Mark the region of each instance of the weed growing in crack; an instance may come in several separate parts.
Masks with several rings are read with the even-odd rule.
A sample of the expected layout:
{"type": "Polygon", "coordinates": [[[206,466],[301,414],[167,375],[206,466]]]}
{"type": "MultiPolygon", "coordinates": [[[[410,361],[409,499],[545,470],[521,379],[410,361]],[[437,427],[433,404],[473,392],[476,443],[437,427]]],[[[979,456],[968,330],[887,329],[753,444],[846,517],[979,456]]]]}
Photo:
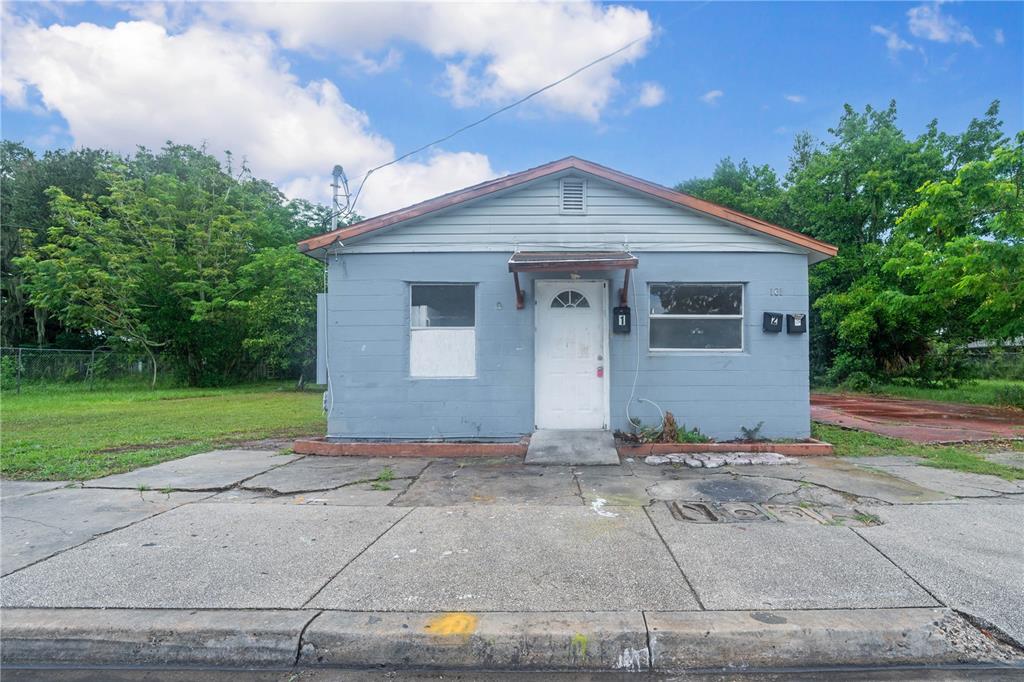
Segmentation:
{"type": "Polygon", "coordinates": [[[881,519],[877,515],[869,513],[859,512],[853,516],[859,522],[869,526],[881,525],[881,519]]]}
{"type": "Polygon", "coordinates": [[[378,475],[375,481],[371,482],[371,489],[381,491],[391,490],[391,486],[387,483],[395,478],[394,472],[390,466],[385,466],[378,475]]]}

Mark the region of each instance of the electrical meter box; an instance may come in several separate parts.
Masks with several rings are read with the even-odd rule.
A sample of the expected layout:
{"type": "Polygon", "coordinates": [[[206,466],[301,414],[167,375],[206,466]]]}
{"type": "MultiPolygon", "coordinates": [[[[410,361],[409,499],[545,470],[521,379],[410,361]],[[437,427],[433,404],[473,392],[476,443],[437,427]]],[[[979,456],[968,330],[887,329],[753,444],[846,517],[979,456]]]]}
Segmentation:
{"type": "Polygon", "coordinates": [[[807,322],[805,314],[786,314],[787,326],[787,332],[790,334],[799,334],[806,333],[807,329],[807,322]]]}
{"type": "Polygon", "coordinates": [[[627,306],[618,306],[613,309],[613,333],[629,334],[631,330],[631,309],[627,306]]]}
{"type": "Polygon", "coordinates": [[[763,312],[763,331],[767,333],[777,333],[782,331],[783,315],[782,313],[772,312],[763,312]]]}

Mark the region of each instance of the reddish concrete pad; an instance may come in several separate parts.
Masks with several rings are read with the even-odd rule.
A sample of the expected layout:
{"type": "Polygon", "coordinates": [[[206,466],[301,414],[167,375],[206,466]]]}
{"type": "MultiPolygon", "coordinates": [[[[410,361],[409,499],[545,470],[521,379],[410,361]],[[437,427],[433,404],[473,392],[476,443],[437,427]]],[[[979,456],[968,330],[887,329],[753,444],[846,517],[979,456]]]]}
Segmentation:
{"type": "Polygon", "coordinates": [[[848,394],[814,393],[811,397],[811,417],[816,421],[870,432],[920,443],[942,443],[1017,438],[1024,438],[1024,411],[1006,408],[848,394]]]}

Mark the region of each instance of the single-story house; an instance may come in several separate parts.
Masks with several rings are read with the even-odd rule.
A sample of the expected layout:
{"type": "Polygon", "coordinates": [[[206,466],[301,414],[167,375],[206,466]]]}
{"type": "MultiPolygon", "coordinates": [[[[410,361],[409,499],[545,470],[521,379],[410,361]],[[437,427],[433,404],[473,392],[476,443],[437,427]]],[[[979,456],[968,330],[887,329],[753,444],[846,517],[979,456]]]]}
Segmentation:
{"type": "Polygon", "coordinates": [[[300,251],[327,264],[327,289],[318,302],[318,381],[327,384],[328,438],[342,440],[512,440],[540,429],[629,430],[629,418],[654,426],[671,410],[678,422],[721,441],[738,437],[741,429],[763,423],[760,434],[771,439],[809,437],[808,266],[837,254],[836,246],[573,156],[444,195],[299,242],[300,251]]]}

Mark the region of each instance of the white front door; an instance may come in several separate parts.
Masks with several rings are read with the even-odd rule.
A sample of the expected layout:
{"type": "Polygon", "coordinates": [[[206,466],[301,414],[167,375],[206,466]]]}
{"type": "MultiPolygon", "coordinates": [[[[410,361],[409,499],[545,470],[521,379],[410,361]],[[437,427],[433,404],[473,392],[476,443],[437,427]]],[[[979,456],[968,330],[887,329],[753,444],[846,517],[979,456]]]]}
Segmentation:
{"type": "Polygon", "coordinates": [[[607,429],[608,381],[607,281],[540,280],[535,282],[535,422],[538,429],[607,429]]]}

